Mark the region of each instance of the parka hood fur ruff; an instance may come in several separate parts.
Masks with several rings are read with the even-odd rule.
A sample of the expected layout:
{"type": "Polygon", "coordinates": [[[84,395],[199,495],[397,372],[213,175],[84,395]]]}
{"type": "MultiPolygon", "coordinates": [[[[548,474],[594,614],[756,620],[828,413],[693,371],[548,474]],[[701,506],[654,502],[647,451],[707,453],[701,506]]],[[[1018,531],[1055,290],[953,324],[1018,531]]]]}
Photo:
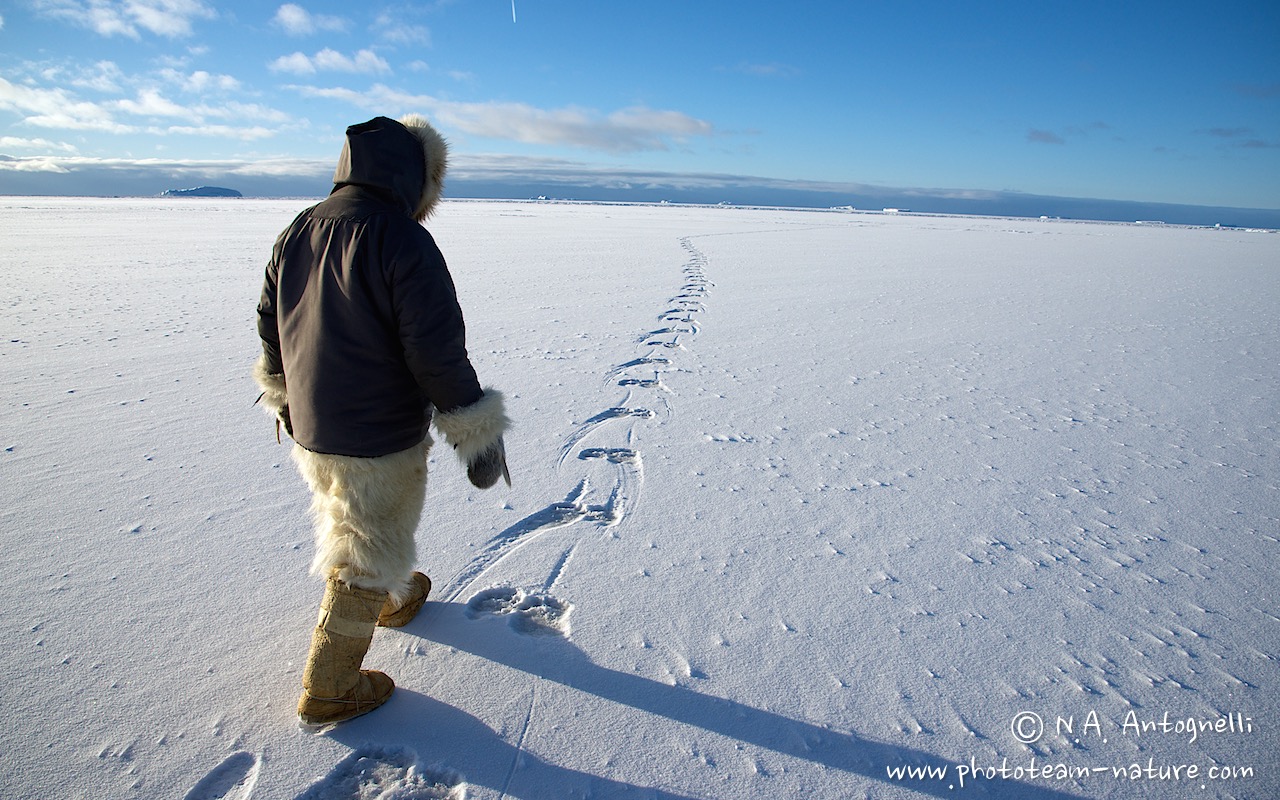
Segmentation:
{"type": "Polygon", "coordinates": [[[425,117],[417,114],[408,114],[398,120],[402,125],[417,137],[422,145],[426,168],[425,184],[421,199],[414,213],[415,219],[420,222],[424,220],[434,212],[442,196],[448,157],[448,143],[429,123],[425,117]]]}
{"type": "Polygon", "coordinates": [[[398,121],[382,116],[347,127],[345,140],[333,175],[334,191],[350,186],[360,186],[385,194],[413,219],[421,223],[435,209],[442,195],[448,156],[448,144],[422,115],[410,114],[398,121]]]}

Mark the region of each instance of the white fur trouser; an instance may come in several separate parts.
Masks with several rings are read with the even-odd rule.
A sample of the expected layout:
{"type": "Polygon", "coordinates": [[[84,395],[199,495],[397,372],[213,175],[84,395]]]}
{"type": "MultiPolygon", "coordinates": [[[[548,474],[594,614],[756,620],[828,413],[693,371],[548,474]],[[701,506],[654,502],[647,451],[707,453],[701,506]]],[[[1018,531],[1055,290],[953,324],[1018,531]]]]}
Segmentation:
{"type": "Polygon", "coordinates": [[[332,570],[346,584],[365,589],[388,592],[396,602],[403,602],[416,561],[415,535],[424,504],[427,474],[426,457],[431,444],[430,438],[412,448],[380,457],[365,458],[316,453],[295,445],[291,455],[313,494],[311,510],[316,526],[316,553],[310,569],[313,575],[328,576],[332,570]]]}

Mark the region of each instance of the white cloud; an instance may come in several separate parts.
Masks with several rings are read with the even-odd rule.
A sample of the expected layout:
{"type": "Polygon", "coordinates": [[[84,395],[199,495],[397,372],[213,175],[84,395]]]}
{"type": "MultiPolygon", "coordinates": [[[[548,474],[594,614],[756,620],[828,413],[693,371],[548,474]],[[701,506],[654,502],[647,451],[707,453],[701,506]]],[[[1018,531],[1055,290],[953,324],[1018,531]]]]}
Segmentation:
{"type": "Polygon", "coordinates": [[[430,30],[424,26],[412,24],[405,19],[403,11],[391,12],[384,11],[379,13],[371,28],[378,33],[382,39],[393,44],[427,46],[431,44],[430,30]]]}
{"type": "Polygon", "coordinates": [[[25,115],[24,122],[35,126],[68,130],[94,130],[115,133],[130,132],[131,127],[116,122],[110,111],[101,105],[80,101],[61,88],[47,89],[16,85],[0,77],[0,109],[11,111],[25,115]]]}
{"type": "Polygon", "coordinates": [[[191,73],[185,73],[175,69],[167,68],[160,71],[160,76],[166,81],[176,85],[186,92],[198,94],[205,94],[213,92],[224,93],[237,91],[241,86],[240,81],[232,76],[224,74],[212,74],[202,70],[198,70],[191,73]]]}
{"type": "Polygon", "coordinates": [[[120,35],[135,39],[140,39],[140,29],[157,35],[173,38],[189,36],[193,31],[193,23],[199,19],[213,19],[217,13],[201,0],[34,0],[33,6],[41,14],[88,28],[103,36],[120,35]]]}
{"type": "Polygon", "coordinates": [[[279,7],[272,22],[291,36],[307,36],[320,31],[343,32],[347,27],[347,21],[342,18],[333,16],[312,14],[302,7],[296,4],[289,3],[279,7]]]}
{"type": "Polygon", "coordinates": [[[188,118],[192,115],[191,111],[164,96],[158,91],[153,88],[144,88],[138,92],[137,100],[115,100],[110,102],[109,107],[136,116],[175,116],[175,118],[188,118]]]}
{"type": "Polygon", "coordinates": [[[633,107],[610,114],[607,119],[610,125],[619,131],[631,131],[641,136],[650,134],[678,138],[693,136],[707,136],[714,132],[711,124],[676,111],[650,109],[646,107],[633,107]]]}
{"type": "MultiPolygon", "coordinates": [[[[250,177],[281,178],[327,178],[333,171],[333,159],[317,160],[278,157],[255,160],[220,160],[137,158],[111,158],[72,156],[45,156],[15,157],[0,155],[0,171],[67,174],[77,172],[100,171],[119,173],[162,173],[168,178],[192,177],[201,178],[231,175],[250,177]]],[[[194,133],[198,131],[192,130],[173,132],[194,133]]]]}
{"type": "MultiPolygon", "coordinates": [[[[59,130],[73,130],[94,131],[117,134],[122,134],[136,132],[134,127],[116,122],[108,118],[102,119],[93,114],[78,114],[79,109],[69,108],[67,110],[38,114],[26,117],[22,122],[38,127],[59,130]]],[[[94,109],[105,114],[102,109],[94,109]]]]}
{"type": "Polygon", "coordinates": [[[269,123],[282,124],[292,122],[293,118],[285,112],[258,104],[248,104],[232,101],[213,106],[203,105],[191,109],[201,118],[229,119],[243,119],[250,120],[260,123],[269,123]]]}
{"type": "Polygon", "coordinates": [[[428,46],[432,43],[429,28],[413,25],[402,25],[384,28],[381,33],[383,39],[394,44],[407,45],[428,46]]]}
{"type": "Polygon", "coordinates": [[[125,99],[111,102],[111,106],[123,112],[137,116],[186,118],[192,116],[192,112],[186,108],[163,97],[156,89],[144,89],[139,92],[136,100],[125,99]]]}
{"type": "Polygon", "coordinates": [[[0,136],[0,147],[9,150],[24,150],[57,151],[73,154],[77,153],[77,148],[73,145],[63,142],[55,142],[41,138],[32,139],[7,136],[0,136]]]}
{"type": "Polygon", "coordinates": [[[230,75],[222,74],[214,75],[202,70],[198,70],[189,75],[183,86],[187,91],[195,93],[204,93],[212,91],[223,92],[230,92],[238,90],[240,86],[239,80],[230,75]]]}
{"type": "Polygon", "coordinates": [[[290,35],[304,36],[314,32],[314,24],[310,14],[300,6],[293,4],[286,4],[279,7],[272,22],[290,35]]]}
{"type": "Polygon", "coordinates": [[[239,163],[226,167],[231,174],[262,177],[309,177],[313,175],[319,175],[326,178],[331,175],[334,167],[334,159],[273,158],[239,163]]]}
{"type": "Polygon", "coordinates": [[[278,131],[260,126],[241,127],[216,124],[203,124],[201,125],[173,126],[151,132],[172,134],[202,136],[229,139],[238,139],[244,141],[251,141],[273,137],[278,131]]]}
{"type": "Polygon", "coordinates": [[[512,140],[531,144],[566,145],[615,152],[630,152],[667,149],[667,139],[709,134],[713,128],[710,124],[675,111],[657,111],[645,108],[626,109],[603,116],[594,111],[572,107],[556,109],[542,109],[522,103],[489,102],[485,103],[439,103],[434,112],[442,123],[481,137],[512,140]]]}
{"type": "Polygon", "coordinates": [[[358,51],[353,58],[327,48],[316,54],[314,61],[318,70],[326,70],[365,73],[391,71],[388,63],[370,50],[366,49],[358,51]]]}
{"type": "Polygon", "coordinates": [[[125,6],[127,13],[135,19],[137,24],[156,34],[171,37],[189,36],[192,32],[192,21],[197,18],[210,19],[216,17],[216,12],[198,0],[127,0],[125,6]]]}
{"type": "Polygon", "coordinates": [[[304,75],[324,71],[359,73],[383,73],[391,71],[388,63],[371,50],[363,49],[356,52],[352,57],[326,47],[314,55],[310,57],[300,52],[278,58],[267,66],[273,71],[304,75]]]}
{"type": "Polygon", "coordinates": [[[136,100],[119,100],[112,103],[112,107],[122,112],[138,116],[154,118],[173,118],[183,123],[166,127],[148,127],[145,132],[157,135],[171,134],[196,135],[249,141],[273,136],[279,131],[264,126],[264,123],[285,123],[291,119],[286,113],[260,105],[235,102],[222,103],[215,106],[207,105],[184,106],[167,99],[154,89],[144,89],[139,92],[136,100]],[[210,119],[233,121],[245,121],[243,125],[226,124],[222,122],[210,123],[210,119]]]}
{"type": "Polygon", "coordinates": [[[556,109],[541,109],[522,103],[439,103],[434,111],[442,124],[449,125],[476,136],[535,144],[562,145],[612,152],[634,152],[669,149],[668,141],[712,134],[712,124],[675,111],[663,111],[644,108],[630,108],[603,115],[595,111],[571,107],[556,109]]]}
{"type": "Polygon", "coordinates": [[[45,158],[11,158],[0,154],[0,172],[6,171],[19,172],[65,174],[71,171],[58,163],[45,158]]]}
{"type": "Polygon", "coordinates": [[[71,81],[72,85],[102,93],[118,93],[122,91],[121,85],[125,80],[124,72],[113,62],[104,60],[96,63],[91,71],[85,71],[78,77],[71,81]]]}
{"type": "Polygon", "coordinates": [[[309,57],[299,51],[290,55],[279,57],[268,65],[270,70],[280,72],[286,72],[294,74],[313,74],[316,70],[309,57]]]}
{"type": "Polygon", "coordinates": [[[505,102],[463,103],[443,100],[427,95],[412,95],[377,84],[365,92],[341,88],[292,87],[306,96],[340,100],[367,110],[427,113],[443,126],[481,137],[536,144],[568,146],[619,153],[669,149],[671,141],[679,142],[695,136],[711,136],[716,132],[712,124],[677,111],[632,107],[605,115],[593,110],[574,107],[543,109],[526,104],[505,102]]]}
{"type": "MultiPolygon", "coordinates": [[[[370,98],[364,93],[339,87],[331,88],[322,88],[306,86],[292,85],[284,87],[297,91],[305,97],[333,99],[341,100],[358,107],[369,109],[376,109],[379,105],[380,100],[370,98]]],[[[374,87],[367,95],[377,94],[382,97],[386,97],[391,94],[390,90],[379,84],[374,87]]],[[[404,98],[408,95],[399,95],[404,98]]]]}
{"type": "MultiPolygon", "coordinates": [[[[99,131],[119,134],[138,133],[162,136],[171,134],[196,135],[250,141],[277,135],[279,126],[293,122],[288,114],[262,105],[229,101],[212,104],[183,105],[170,99],[153,87],[141,88],[133,98],[107,100],[99,103],[80,101],[62,88],[47,89],[16,85],[0,77],[0,109],[15,112],[23,116],[23,124],[49,129],[99,131]],[[140,118],[148,124],[127,124],[117,120],[121,115],[140,118]],[[172,125],[156,124],[171,119],[172,125]]],[[[57,145],[42,139],[20,139],[7,136],[3,141],[8,146],[17,148],[22,142],[38,143],[30,146],[74,152],[70,145],[57,145]]]]}

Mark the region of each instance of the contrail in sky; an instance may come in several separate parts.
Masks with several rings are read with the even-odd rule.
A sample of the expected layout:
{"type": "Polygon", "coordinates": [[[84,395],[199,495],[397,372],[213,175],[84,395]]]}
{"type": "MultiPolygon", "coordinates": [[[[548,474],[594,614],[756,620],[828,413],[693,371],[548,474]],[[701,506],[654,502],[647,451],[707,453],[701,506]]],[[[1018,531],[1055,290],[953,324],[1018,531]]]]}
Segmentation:
{"type": "Polygon", "coordinates": [[[516,9],[515,0],[512,0],[512,13],[513,23],[517,22],[516,21],[516,9]]]}

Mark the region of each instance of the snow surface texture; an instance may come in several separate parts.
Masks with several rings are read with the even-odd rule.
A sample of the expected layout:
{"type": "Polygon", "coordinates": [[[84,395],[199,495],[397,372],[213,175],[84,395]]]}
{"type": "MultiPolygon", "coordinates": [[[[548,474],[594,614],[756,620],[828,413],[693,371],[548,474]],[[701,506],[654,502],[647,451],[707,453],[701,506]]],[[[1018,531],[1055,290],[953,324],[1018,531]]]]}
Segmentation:
{"type": "Polygon", "coordinates": [[[439,587],[421,617],[402,630],[379,630],[365,664],[397,679],[397,695],[376,713],[318,734],[297,727],[294,706],[322,585],[306,576],[311,550],[306,491],[253,399],[254,307],[272,240],[304,204],[294,201],[0,199],[5,307],[0,341],[3,594],[4,737],[0,794],[7,798],[667,798],[1266,798],[1280,796],[1277,431],[1280,366],[1280,235],[1097,224],[731,209],[447,202],[430,224],[456,279],[479,375],[506,390],[516,427],[507,442],[514,489],[474,490],[449,452],[434,453],[419,559],[439,587]],[[1029,771],[1061,764],[1073,777],[1029,771]]]}

